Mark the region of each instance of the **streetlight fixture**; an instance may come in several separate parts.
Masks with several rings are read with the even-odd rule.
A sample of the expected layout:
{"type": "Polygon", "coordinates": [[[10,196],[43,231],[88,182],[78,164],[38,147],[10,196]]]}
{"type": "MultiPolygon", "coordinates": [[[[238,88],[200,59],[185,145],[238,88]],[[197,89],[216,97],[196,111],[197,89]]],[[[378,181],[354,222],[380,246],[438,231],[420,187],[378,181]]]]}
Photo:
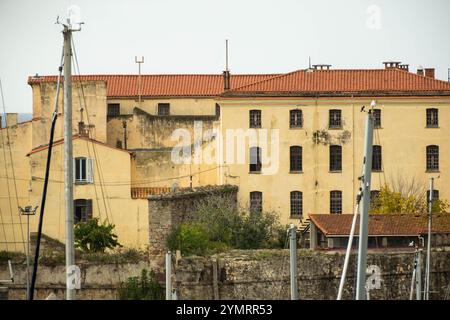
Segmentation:
{"type": "Polygon", "coordinates": [[[26,259],[27,271],[26,275],[27,287],[27,299],[28,299],[30,284],[30,263],[29,259],[30,251],[30,225],[29,220],[30,216],[34,216],[38,207],[37,205],[33,210],[32,206],[27,206],[23,208],[19,206],[20,214],[27,217],[27,246],[26,259]]]}

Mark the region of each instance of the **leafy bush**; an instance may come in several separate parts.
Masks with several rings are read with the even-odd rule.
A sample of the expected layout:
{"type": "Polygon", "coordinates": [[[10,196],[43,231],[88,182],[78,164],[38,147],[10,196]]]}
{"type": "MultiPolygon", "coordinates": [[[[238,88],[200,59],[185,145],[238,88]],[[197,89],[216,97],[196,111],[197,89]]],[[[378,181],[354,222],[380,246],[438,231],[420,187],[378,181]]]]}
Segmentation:
{"type": "Polygon", "coordinates": [[[118,291],[120,300],[163,300],[164,294],[163,288],[156,279],[154,271],[152,269],[149,273],[145,268],[141,272],[141,276],[128,278],[126,282],[121,284],[121,286],[118,291]]]}
{"type": "Polygon", "coordinates": [[[115,225],[105,222],[100,224],[98,218],[93,218],[86,222],[80,222],[76,224],[74,233],[75,239],[75,246],[80,249],[84,252],[90,252],[103,253],[107,249],[112,249],[117,247],[121,247],[117,239],[117,235],[113,231],[115,225]]]}
{"type": "Polygon", "coordinates": [[[167,239],[167,243],[170,250],[180,250],[183,254],[190,255],[190,254],[201,255],[223,251],[228,248],[243,249],[257,249],[264,248],[283,247],[284,243],[280,245],[279,234],[281,233],[277,215],[273,213],[256,213],[240,208],[229,198],[225,196],[214,196],[207,199],[198,206],[195,211],[190,222],[185,222],[174,228],[167,239]]]}

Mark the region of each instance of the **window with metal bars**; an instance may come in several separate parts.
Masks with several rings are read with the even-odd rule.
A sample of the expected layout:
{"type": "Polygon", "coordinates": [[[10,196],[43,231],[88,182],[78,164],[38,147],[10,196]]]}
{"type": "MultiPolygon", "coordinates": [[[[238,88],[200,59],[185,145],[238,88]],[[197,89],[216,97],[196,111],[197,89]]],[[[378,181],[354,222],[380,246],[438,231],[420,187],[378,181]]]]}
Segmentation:
{"type": "Polygon", "coordinates": [[[92,200],[90,199],[78,199],[74,200],[74,222],[75,224],[79,222],[86,222],[91,219],[92,219],[92,200]]]}
{"type": "Polygon", "coordinates": [[[330,213],[333,214],[342,214],[342,191],[334,190],[332,191],[330,191],[330,213]]]}
{"type": "Polygon", "coordinates": [[[291,146],[290,149],[290,171],[293,172],[301,172],[302,170],[302,147],[300,146],[291,146]]]}
{"type": "MultiPolygon", "coordinates": [[[[433,190],[433,201],[439,200],[439,191],[437,190],[433,190]]],[[[430,192],[428,189],[426,194],[427,200],[428,203],[429,201],[430,196],[430,192]]]]}
{"type": "Polygon", "coordinates": [[[262,212],[262,192],[256,191],[252,191],[254,192],[250,192],[250,210],[251,212],[260,213],[262,212]]]}
{"type": "Polygon", "coordinates": [[[381,128],[381,109],[374,109],[373,111],[374,123],[374,127],[377,128],[381,128]]]}
{"type": "Polygon", "coordinates": [[[334,171],[341,171],[342,169],[342,147],[337,145],[331,145],[329,149],[330,157],[329,170],[333,172],[334,171]]]}
{"type": "Polygon", "coordinates": [[[166,116],[170,115],[170,104],[168,103],[158,103],[158,116],[166,116]]]}
{"type": "Polygon", "coordinates": [[[302,110],[296,109],[294,110],[290,110],[290,128],[302,128],[303,126],[303,121],[302,110]]]}
{"type": "Polygon", "coordinates": [[[249,113],[249,124],[250,128],[261,128],[261,110],[250,110],[249,113]]]}
{"type": "Polygon", "coordinates": [[[439,169],[439,147],[436,145],[430,145],[426,147],[426,165],[427,171],[438,171],[439,169]]]}
{"type": "Polygon", "coordinates": [[[342,128],[341,110],[333,109],[331,110],[329,110],[329,128],[342,128]]]}
{"type": "Polygon", "coordinates": [[[372,156],[372,170],[375,171],[381,171],[382,169],[382,147],[378,145],[374,145],[373,147],[372,156]]]}
{"type": "Polygon", "coordinates": [[[111,103],[107,105],[107,116],[110,117],[119,116],[120,114],[120,104],[118,103],[111,103]]]}
{"type": "Polygon", "coordinates": [[[291,192],[290,193],[290,212],[291,218],[300,218],[302,215],[302,199],[302,192],[298,191],[293,191],[291,192]]]}
{"type": "Polygon", "coordinates": [[[260,172],[261,170],[262,165],[261,160],[261,148],[257,147],[251,147],[250,150],[250,162],[249,171],[252,172],[260,172]]]}
{"type": "Polygon", "coordinates": [[[426,110],[426,115],[427,127],[438,127],[438,109],[434,108],[430,108],[426,110]]]}

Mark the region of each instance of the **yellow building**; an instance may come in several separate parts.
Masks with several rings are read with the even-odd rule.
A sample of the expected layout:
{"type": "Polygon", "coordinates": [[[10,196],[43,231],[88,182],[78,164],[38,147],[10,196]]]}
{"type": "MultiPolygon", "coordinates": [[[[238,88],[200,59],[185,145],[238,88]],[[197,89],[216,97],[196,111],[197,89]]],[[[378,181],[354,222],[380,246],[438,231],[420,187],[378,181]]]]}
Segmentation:
{"type": "MultiPolygon", "coordinates": [[[[432,68],[413,73],[398,63],[390,63],[384,69],[368,70],[332,70],[326,65],[284,74],[240,75],[153,75],[98,75],[73,77],[73,123],[75,168],[74,207],[76,219],[87,219],[92,216],[114,223],[121,243],[127,246],[143,248],[148,245],[148,214],[147,195],[181,187],[194,187],[215,184],[234,184],[238,186],[240,204],[278,212],[283,223],[301,221],[313,213],[352,213],[361,174],[365,115],[373,99],[377,101],[376,113],[377,123],[374,138],[374,166],[371,189],[377,191],[382,184],[409,178],[426,187],[428,177],[433,176],[440,198],[450,199],[450,193],[444,186],[449,185],[450,83],[434,79],[432,68]],[[181,146],[188,147],[190,162],[176,162],[173,151],[181,146]],[[213,161],[204,161],[208,155],[213,161]]],[[[29,77],[33,95],[33,120],[18,124],[14,114],[8,114],[8,128],[1,128],[0,179],[0,215],[3,228],[0,232],[0,249],[21,250],[25,219],[19,216],[17,206],[40,205],[49,132],[55,97],[56,76],[29,77]],[[7,249],[4,242],[16,243],[7,249]]],[[[64,212],[62,152],[62,98],[61,94],[43,233],[64,241],[64,212]]],[[[37,229],[37,217],[31,217],[31,232],[37,229]]]]}

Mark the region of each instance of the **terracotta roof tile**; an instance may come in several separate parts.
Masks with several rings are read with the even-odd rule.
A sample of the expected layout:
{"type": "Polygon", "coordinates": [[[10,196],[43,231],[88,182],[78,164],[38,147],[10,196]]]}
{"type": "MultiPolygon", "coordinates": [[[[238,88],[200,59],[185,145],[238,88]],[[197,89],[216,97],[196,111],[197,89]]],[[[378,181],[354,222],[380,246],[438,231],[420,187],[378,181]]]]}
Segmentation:
{"type": "MultiPolygon", "coordinates": [[[[416,236],[427,232],[428,217],[425,215],[418,216],[406,214],[375,214],[369,216],[369,235],[388,236],[401,235],[416,236]]],[[[348,236],[350,232],[353,216],[353,214],[344,214],[340,215],[328,214],[310,214],[311,221],[327,236],[338,236],[343,235],[348,236]]],[[[433,214],[433,220],[432,231],[439,233],[450,233],[450,214],[433,214]]],[[[359,233],[359,215],[358,217],[355,235],[359,233]]]]}
{"type": "MultiPolygon", "coordinates": [[[[223,75],[211,75],[201,74],[193,75],[186,74],[182,75],[142,75],[142,97],[168,97],[185,96],[208,97],[217,96],[223,92],[223,75]]],[[[74,76],[72,81],[106,81],[107,85],[107,98],[126,97],[133,97],[138,95],[138,75],[86,75],[84,76],[74,76]]],[[[231,88],[241,87],[248,84],[253,83],[276,76],[278,74],[239,75],[231,75],[231,88]]],[[[44,82],[56,82],[57,76],[43,76],[41,77],[29,77],[28,81],[29,85],[44,82]]]]}
{"type": "Polygon", "coordinates": [[[315,70],[308,72],[305,70],[300,70],[285,74],[280,75],[254,83],[230,90],[224,94],[225,96],[236,94],[267,94],[274,93],[281,94],[316,93],[327,93],[331,94],[338,93],[394,93],[440,92],[444,91],[450,94],[450,83],[432,78],[422,76],[399,69],[371,69],[361,70],[357,69],[353,70],[315,70]]]}

